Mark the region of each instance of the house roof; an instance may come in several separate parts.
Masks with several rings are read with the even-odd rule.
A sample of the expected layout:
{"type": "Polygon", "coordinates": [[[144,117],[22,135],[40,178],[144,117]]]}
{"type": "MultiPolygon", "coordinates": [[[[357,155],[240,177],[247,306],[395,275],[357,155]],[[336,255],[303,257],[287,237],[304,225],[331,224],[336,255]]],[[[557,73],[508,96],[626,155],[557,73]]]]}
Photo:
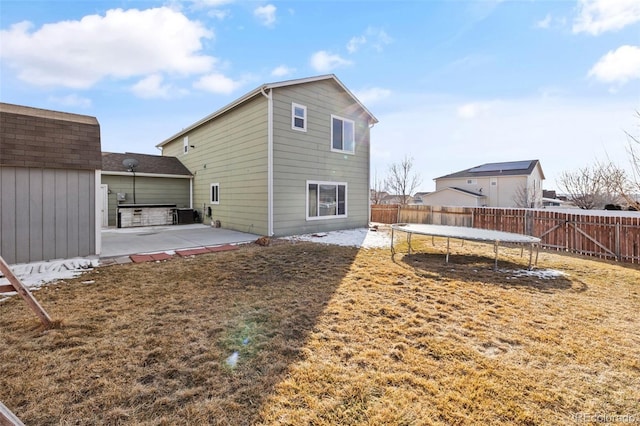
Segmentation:
{"type": "Polygon", "coordinates": [[[170,175],[183,176],[192,176],[191,172],[175,157],[151,155],[147,154],[131,153],[120,153],[102,152],[102,170],[104,174],[110,174],[129,173],[127,169],[123,164],[124,159],[134,159],[139,162],[135,169],[136,173],[145,174],[170,175]]]}
{"type": "MultiPolygon", "coordinates": [[[[487,163],[467,169],[447,175],[436,178],[434,179],[453,178],[476,177],[505,176],[531,175],[536,166],[539,166],[539,160],[526,160],[522,161],[504,162],[491,163],[487,163]]],[[[542,174],[543,180],[544,178],[544,174],[542,174]]]]}
{"type": "Polygon", "coordinates": [[[461,192],[463,195],[468,196],[476,197],[477,198],[486,197],[486,195],[482,193],[478,192],[471,191],[455,187],[447,187],[427,194],[423,197],[427,198],[446,191],[452,191],[461,192]]]}
{"type": "Polygon", "coordinates": [[[161,147],[175,139],[229,111],[241,105],[254,97],[262,94],[266,91],[272,89],[291,86],[325,80],[332,80],[340,86],[363,110],[370,118],[371,123],[378,123],[377,119],[346,87],[334,74],[318,76],[264,84],[258,87],[218,110],[156,145],[157,147],[161,147]]]}

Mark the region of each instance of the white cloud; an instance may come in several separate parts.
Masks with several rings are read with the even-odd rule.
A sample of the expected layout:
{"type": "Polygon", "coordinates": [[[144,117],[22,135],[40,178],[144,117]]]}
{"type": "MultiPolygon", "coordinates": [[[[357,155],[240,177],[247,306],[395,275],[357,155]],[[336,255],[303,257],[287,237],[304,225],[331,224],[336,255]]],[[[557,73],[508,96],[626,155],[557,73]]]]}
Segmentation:
{"type": "Polygon", "coordinates": [[[80,96],[76,94],[70,94],[65,96],[59,97],[53,96],[49,98],[51,102],[62,105],[66,107],[74,107],[87,108],[91,107],[92,103],[91,99],[80,96]]]}
{"type": "Polygon", "coordinates": [[[366,45],[370,46],[374,49],[379,52],[383,51],[386,46],[393,42],[393,40],[384,30],[373,27],[368,27],[362,35],[352,37],[347,44],[347,51],[352,54],[356,52],[366,45]]]}
{"type": "Polygon", "coordinates": [[[458,117],[465,119],[473,119],[483,115],[487,114],[491,107],[493,103],[485,102],[473,102],[471,103],[467,103],[462,105],[457,108],[457,113],[458,117]]]}
{"type": "Polygon", "coordinates": [[[267,27],[273,27],[276,21],[276,8],[273,4],[269,4],[264,6],[258,7],[254,10],[254,16],[260,20],[261,24],[267,27]]]}
{"type": "Polygon", "coordinates": [[[355,53],[360,47],[366,43],[366,37],[362,35],[351,38],[347,45],[347,49],[349,53],[355,53]]]}
{"type": "Polygon", "coordinates": [[[365,106],[374,104],[390,96],[392,92],[388,89],[374,87],[360,91],[355,92],[354,94],[365,106]]]}
{"type": "Polygon", "coordinates": [[[295,68],[291,68],[284,65],[280,65],[271,71],[271,75],[275,77],[284,77],[292,74],[296,71],[295,68]]]}
{"type": "Polygon", "coordinates": [[[219,73],[214,73],[201,77],[194,85],[195,88],[218,94],[223,94],[228,95],[243,85],[243,82],[239,81],[235,81],[219,73]]]}
{"type": "Polygon", "coordinates": [[[336,54],[332,54],[328,52],[324,51],[318,51],[312,55],[310,62],[312,67],[319,72],[328,72],[339,67],[347,66],[352,64],[352,62],[343,58],[336,54]]]}
{"type": "Polygon", "coordinates": [[[385,47],[393,42],[393,40],[384,30],[372,27],[369,27],[366,32],[367,37],[369,41],[374,48],[374,49],[378,51],[382,51],[385,47]]]}
{"type": "Polygon", "coordinates": [[[13,25],[7,30],[0,31],[0,37],[3,41],[2,59],[18,72],[18,78],[34,85],[88,88],[105,78],[127,78],[161,72],[168,72],[186,75],[209,71],[215,61],[214,57],[198,54],[202,48],[201,39],[214,37],[202,24],[190,20],[183,14],[165,7],[141,11],[136,9],[127,10],[117,9],[107,11],[105,15],[88,15],[77,21],[63,21],[45,25],[32,32],[32,24],[24,22],[13,25]]]}
{"type": "Polygon", "coordinates": [[[132,87],[132,92],[137,96],[141,98],[162,98],[166,99],[170,97],[171,85],[163,85],[163,77],[158,74],[153,74],[141,80],[132,87]]]}
{"type": "Polygon", "coordinates": [[[538,28],[543,29],[549,29],[552,21],[552,18],[550,14],[547,14],[545,18],[535,23],[535,27],[538,28]]]}
{"type": "Polygon", "coordinates": [[[616,83],[622,85],[633,79],[640,79],[640,46],[623,45],[614,51],[610,51],[597,62],[591,69],[588,74],[589,76],[606,83],[616,83]]]}
{"type": "Polygon", "coordinates": [[[609,31],[616,31],[640,21],[640,1],[636,0],[579,0],[579,15],[575,18],[573,26],[573,33],[585,32],[593,35],[597,35],[609,31]]]}

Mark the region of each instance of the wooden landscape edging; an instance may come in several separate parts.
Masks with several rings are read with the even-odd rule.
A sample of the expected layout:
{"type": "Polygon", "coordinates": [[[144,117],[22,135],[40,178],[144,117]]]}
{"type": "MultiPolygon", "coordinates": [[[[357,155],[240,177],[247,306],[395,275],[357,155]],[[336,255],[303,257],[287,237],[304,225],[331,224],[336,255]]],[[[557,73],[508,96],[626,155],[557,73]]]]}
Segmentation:
{"type": "Polygon", "coordinates": [[[25,426],[21,420],[17,417],[0,401],[0,426],[25,426]]]}
{"type": "Polygon", "coordinates": [[[27,304],[34,312],[46,327],[50,327],[52,325],[52,321],[47,313],[37,301],[25,285],[17,278],[3,258],[0,255],[0,271],[9,281],[11,285],[6,285],[0,286],[0,293],[7,292],[16,292],[25,300],[27,304]]]}

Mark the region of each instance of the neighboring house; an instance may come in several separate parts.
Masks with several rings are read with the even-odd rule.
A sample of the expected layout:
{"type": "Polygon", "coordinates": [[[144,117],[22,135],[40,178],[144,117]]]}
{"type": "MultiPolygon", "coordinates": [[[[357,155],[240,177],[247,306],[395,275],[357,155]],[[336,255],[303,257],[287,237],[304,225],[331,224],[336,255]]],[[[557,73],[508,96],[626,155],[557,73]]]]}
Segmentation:
{"type": "Polygon", "coordinates": [[[95,117],[0,103],[0,255],[10,264],[95,255],[100,254],[100,214],[97,194],[99,190],[101,161],[100,125],[95,117]]]}
{"type": "Polygon", "coordinates": [[[277,236],[362,227],[369,225],[370,128],[378,121],[333,74],[263,85],[158,144],[164,156],[176,157],[194,174],[193,195],[194,207],[206,221],[220,221],[222,227],[252,233],[277,236]]]}
{"type": "Polygon", "coordinates": [[[175,204],[176,208],[191,208],[192,173],[176,158],[172,157],[133,153],[118,153],[102,152],[101,192],[102,209],[105,213],[102,218],[102,226],[116,226],[118,206],[124,204],[146,205],[169,204],[175,204]],[[131,170],[124,164],[132,158],[138,164],[131,170]]]}
{"type": "Polygon", "coordinates": [[[434,179],[436,183],[436,191],[422,197],[425,204],[433,205],[464,206],[515,207],[542,207],[542,183],[544,176],[539,160],[527,160],[510,162],[488,163],[434,179]]]}

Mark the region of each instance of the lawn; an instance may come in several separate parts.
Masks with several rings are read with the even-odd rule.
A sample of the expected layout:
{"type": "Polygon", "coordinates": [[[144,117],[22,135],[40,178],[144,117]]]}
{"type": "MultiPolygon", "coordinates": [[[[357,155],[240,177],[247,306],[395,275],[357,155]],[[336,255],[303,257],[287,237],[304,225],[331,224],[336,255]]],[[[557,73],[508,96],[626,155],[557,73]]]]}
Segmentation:
{"type": "Polygon", "coordinates": [[[339,425],[486,424],[563,424],[581,422],[640,420],[640,267],[542,251],[535,275],[523,270],[529,260],[516,249],[500,249],[499,271],[493,271],[493,246],[476,243],[453,244],[450,264],[444,264],[444,242],[414,237],[415,254],[396,254],[392,259],[388,249],[365,249],[290,241],[273,241],[270,246],[246,245],[235,251],[207,254],[161,262],[100,267],[77,278],[45,287],[33,294],[60,326],[46,331],[18,296],[0,304],[0,399],[27,425],[104,424],[339,425]]]}

